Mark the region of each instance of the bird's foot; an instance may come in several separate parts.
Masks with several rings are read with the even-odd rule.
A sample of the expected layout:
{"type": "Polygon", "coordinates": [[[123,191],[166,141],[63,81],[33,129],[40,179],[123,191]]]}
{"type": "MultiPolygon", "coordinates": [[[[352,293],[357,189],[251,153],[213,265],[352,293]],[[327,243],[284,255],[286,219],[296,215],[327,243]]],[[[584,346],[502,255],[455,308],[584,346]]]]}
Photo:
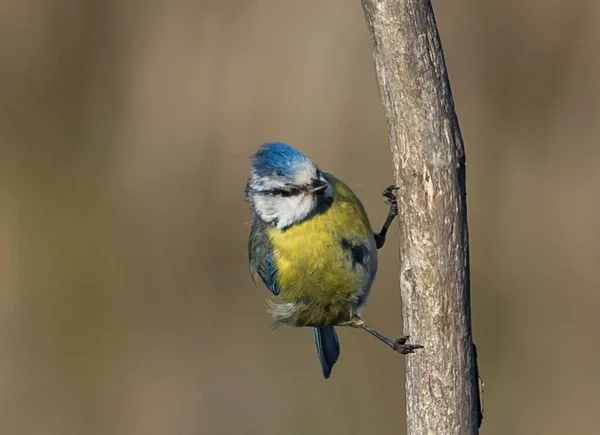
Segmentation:
{"type": "Polygon", "coordinates": [[[399,189],[399,187],[394,185],[389,185],[382,193],[382,195],[386,198],[385,203],[392,209],[390,210],[396,214],[397,214],[398,209],[397,198],[394,192],[395,191],[399,189]]]}
{"type": "Polygon", "coordinates": [[[413,353],[418,349],[422,349],[423,345],[413,344],[407,344],[409,336],[404,336],[395,340],[393,340],[383,335],[371,328],[359,317],[355,317],[339,325],[340,326],[348,326],[364,330],[384,343],[398,353],[405,355],[413,353]]]}
{"type": "Polygon", "coordinates": [[[392,185],[386,188],[381,194],[386,198],[385,202],[389,207],[388,215],[379,233],[374,233],[375,240],[377,249],[382,248],[385,244],[387,232],[393,220],[398,214],[398,203],[396,195],[395,196],[394,191],[398,190],[398,186],[392,185]]]}
{"type": "Polygon", "coordinates": [[[422,349],[423,347],[422,345],[412,344],[407,344],[407,342],[410,337],[409,335],[396,339],[392,346],[391,345],[392,349],[404,355],[414,353],[418,349],[422,349]]]}

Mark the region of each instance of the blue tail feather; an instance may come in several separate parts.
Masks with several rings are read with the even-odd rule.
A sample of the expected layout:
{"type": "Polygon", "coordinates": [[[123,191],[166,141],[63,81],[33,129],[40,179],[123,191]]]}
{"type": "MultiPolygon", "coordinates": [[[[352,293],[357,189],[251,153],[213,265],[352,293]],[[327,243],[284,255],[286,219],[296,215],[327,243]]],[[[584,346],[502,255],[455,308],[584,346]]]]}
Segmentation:
{"type": "Polygon", "coordinates": [[[323,376],[326,379],[330,377],[331,371],[339,356],[340,352],[340,347],[337,334],[333,326],[327,326],[323,327],[317,327],[313,328],[313,336],[317,350],[323,376]]]}

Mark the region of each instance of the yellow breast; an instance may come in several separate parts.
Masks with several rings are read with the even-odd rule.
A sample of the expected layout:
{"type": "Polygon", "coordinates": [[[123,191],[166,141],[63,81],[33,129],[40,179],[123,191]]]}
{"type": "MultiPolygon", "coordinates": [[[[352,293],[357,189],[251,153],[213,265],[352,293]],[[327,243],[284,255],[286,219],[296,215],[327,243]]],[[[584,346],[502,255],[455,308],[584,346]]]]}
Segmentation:
{"type": "Polygon", "coordinates": [[[365,286],[360,277],[353,273],[348,254],[342,247],[342,239],[363,243],[373,243],[373,235],[368,218],[361,203],[347,185],[329,174],[324,174],[334,190],[333,204],[324,212],[316,215],[283,231],[276,228],[269,228],[270,240],[278,273],[278,281],[281,291],[279,296],[281,300],[288,302],[303,300],[312,305],[334,311],[347,309],[348,302],[365,286]]]}

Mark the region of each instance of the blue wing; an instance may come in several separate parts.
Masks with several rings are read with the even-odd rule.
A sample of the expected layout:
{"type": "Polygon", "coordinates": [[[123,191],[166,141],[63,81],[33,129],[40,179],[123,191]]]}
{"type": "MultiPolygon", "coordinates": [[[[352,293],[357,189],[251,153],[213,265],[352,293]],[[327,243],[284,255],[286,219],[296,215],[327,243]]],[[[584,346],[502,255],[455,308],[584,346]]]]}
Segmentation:
{"type": "Polygon", "coordinates": [[[249,241],[248,250],[250,269],[252,275],[255,280],[260,277],[268,289],[275,295],[280,294],[280,288],[277,279],[277,270],[273,255],[273,251],[266,231],[267,225],[259,219],[255,217],[250,234],[249,241]]]}

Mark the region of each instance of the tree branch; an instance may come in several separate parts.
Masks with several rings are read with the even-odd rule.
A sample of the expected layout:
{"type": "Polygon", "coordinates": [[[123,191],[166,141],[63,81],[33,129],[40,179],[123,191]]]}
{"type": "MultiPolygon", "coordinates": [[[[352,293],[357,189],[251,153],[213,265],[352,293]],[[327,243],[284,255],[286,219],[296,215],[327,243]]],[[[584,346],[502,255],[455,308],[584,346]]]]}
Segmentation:
{"type": "Polygon", "coordinates": [[[361,0],[372,41],[374,62],[388,127],[396,180],[398,185],[401,266],[400,279],[405,334],[410,334],[412,342],[423,345],[424,349],[406,357],[406,385],[407,425],[409,434],[476,434],[481,421],[477,367],[471,329],[468,234],[467,227],[464,150],[433,10],[429,0],[361,0]]]}

